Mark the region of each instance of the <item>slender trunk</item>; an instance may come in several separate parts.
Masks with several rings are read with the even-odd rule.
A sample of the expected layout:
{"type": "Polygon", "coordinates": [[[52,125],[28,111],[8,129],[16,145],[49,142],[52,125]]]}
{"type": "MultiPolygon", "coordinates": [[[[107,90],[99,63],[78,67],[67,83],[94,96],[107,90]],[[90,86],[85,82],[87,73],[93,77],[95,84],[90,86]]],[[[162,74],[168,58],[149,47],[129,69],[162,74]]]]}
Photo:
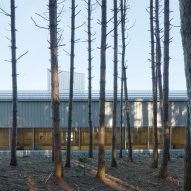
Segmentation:
{"type": "Polygon", "coordinates": [[[106,69],[106,40],[107,20],[107,0],[102,0],[101,7],[101,12],[102,16],[101,23],[101,40],[100,59],[100,98],[99,102],[100,107],[99,128],[99,142],[98,161],[98,169],[97,174],[96,176],[101,179],[104,179],[105,177],[105,133],[105,89],[106,69]]]}
{"type": "Polygon", "coordinates": [[[12,128],[11,145],[11,158],[10,165],[15,166],[17,165],[16,149],[17,131],[17,70],[16,66],[17,62],[16,55],[16,37],[15,20],[15,0],[11,0],[11,45],[12,63],[12,97],[12,108],[13,106],[12,115],[12,128]]]}
{"type": "Polygon", "coordinates": [[[117,1],[115,0],[113,1],[114,9],[114,86],[113,95],[114,99],[113,106],[113,116],[112,133],[112,155],[111,166],[113,167],[117,167],[116,154],[116,132],[117,114],[117,86],[118,70],[117,72],[118,64],[118,26],[117,28],[118,22],[117,14],[118,10],[117,5],[117,1]]]}
{"type": "Polygon", "coordinates": [[[60,141],[60,116],[59,105],[60,103],[59,98],[59,94],[58,75],[58,51],[57,32],[57,1],[55,0],[49,0],[49,15],[50,41],[51,61],[51,75],[52,91],[51,89],[52,97],[52,123],[54,130],[54,135],[53,133],[54,139],[54,154],[55,168],[54,172],[56,177],[59,178],[63,176],[63,172],[62,159],[60,141]]]}
{"type": "MultiPolygon", "coordinates": [[[[162,137],[164,137],[164,128],[163,121],[164,123],[163,114],[163,99],[162,86],[162,82],[161,65],[161,57],[162,59],[161,46],[160,31],[159,14],[159,0],[155,0],[155,20],[156,26],[155,30],[156,36],[156,61],[157,77],[159,95],[160,105],[161,122],[162,133],[162,137]]],[[[164,146],[164,141],[162,138],[162,143],[164,146]]]]}
{"type": "Polygon", "coordinates": [[[55,153],[54,152],[54,127],[52,127],[52,162],[54,162],[55,153]]]}
{"type": "Polygon", "coordinates": [[[120,150],[119,157],[122,158],[123,156],[123,152],[122,154],[123,148],[123,135],[126,133],[123,133],[123,69],[121,69],[121,93],[120,108],[120,150]]]}
{"type": "MultiPolygon", "coordinates": [[[[158,166],[158,143],[157,126],[157,79],[155,63],[154,55],[155,57],[154,44],[154,26],[153,5],[153,0],[151,0],[150,3],[150,24],[151,42],[151,59],[152,77],[152,82],[153,100],[153,159],[152,166],[153,168],[157,168],[158,166]]],[[[156,56],[156,61],[158,58],[156,54],[156,56]]]]}
{"type": "Polygon", "coordinates": [[[124,81],[124,87],[125,99],[126,115],[127,130],[128,134],[128,162],[133,162],[132,151],[131,133],[130,123],[129,110],[128,92],[127,85],[126,69],[124,65],[123,67],[123,71],[124,81]]]}
{"type": "Polygon", "coordinates": [[[73,98],[73,90],[74,72],[74,55],[75,37],[75,8],[76,10],[75,4],[75,0],[72,0],[71,3],[72,3],[71,8],[72,12],[71,10],[71,46],[70,63],[70,83],[69,100],[68,118],[68,124],[67,135],[68,133],[67,140],[67,144],[66,161],[65,166],[67,167],[71,167],[71,140],[72,122],[72,116],[73,98]]]}
{"type": "Polygon", "coordinates": [[[169,32],[170,28],[169,11],[169,0],[165,0],[164,3],[164,59],[163,78],[163,103],[164,121],[164,132],[165,130],[164,137],[164,142],[163,155],[161,169],[160,174],[162,178],[166,178],[168,175],[168,166],[169,148],[169,128],[168,109],[168,103],[169,85],[169,32]]]}
{"type": "Polygon", "coordinates": [[[125,63],[126,47],[126,38],[125,34],[126,30],[126,23],[127,9],[127,0],[122,0],[121,3],[121,26],[122,44],[122,56],[121,60],[122,68],[122,76],[124,84],[125,103],[126,117],[127,128],[128,134],[128,162],[133,162],[132,151],[131,135],[130,122],[129,111],[128,94],[127,84],[126,71],[125,63]]]}
{"type": "Polygon", "coordinates": [[[91,25],[91,21],[92,7],[91,0],[88,0],[88,114],[89,132],[89,158],[93,158],[93,135],[92,118],[92,107],[91,109],[92,103],[92,81],[91,83],[92,77],[92,48],[91,44],[92,42],[91,25]]]}
{"type": "Polygon", "coordinates": [[[188,115],[186,131],[186,139],[184,168],[184,191],[190,191],[191,189],[191,141],[191,93],[191,44],[190,46],[191,38],[191,19],[190,21],[191,13],[191,1],[187,0],[181,0],[179,1],[180,7],[181,29],[182,42],[184,55],[184,59],[185,71],[187,90],[188,102],[188,115]]]}

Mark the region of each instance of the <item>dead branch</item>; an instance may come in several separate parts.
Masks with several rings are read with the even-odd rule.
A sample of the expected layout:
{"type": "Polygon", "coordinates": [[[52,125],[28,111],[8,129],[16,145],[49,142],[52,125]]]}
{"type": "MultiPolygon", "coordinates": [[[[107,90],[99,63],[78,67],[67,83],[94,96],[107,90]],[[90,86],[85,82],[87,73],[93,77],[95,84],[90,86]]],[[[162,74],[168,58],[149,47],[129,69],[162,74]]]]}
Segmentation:
{"type": "Polygon", "coordinates": [[[53,172],[51,172],[47,178],[46,178],[45,183],[45,185],[53,174],[53,172]]]}
{"type": "Polygon", "coordinates": [[[32,17],[31,18],[31,19],[35,25],[37,27],[41,29],[49,30],[49,28],[38,25],[32,17]]]}
{"type": "Polygon", "coordinates": [[[5,9],[0,8],[1,12],[0,13],[5,15],[6,16],[12,17],[11,16],[11,14],[10,14],[4,10],[5,9]]]}
{"type": "Polygon", "coordinates": [[[30,51],[27,51],[21,55],[16,59],[17,61],[28,53],[30,51]]]}
{"type": "Polygon", "coordinates": [[[35,13],[36,15],[43,19],[47,21],[49,21],[49,19],[44,16],[40,15],[42,14],[35,13]]]}

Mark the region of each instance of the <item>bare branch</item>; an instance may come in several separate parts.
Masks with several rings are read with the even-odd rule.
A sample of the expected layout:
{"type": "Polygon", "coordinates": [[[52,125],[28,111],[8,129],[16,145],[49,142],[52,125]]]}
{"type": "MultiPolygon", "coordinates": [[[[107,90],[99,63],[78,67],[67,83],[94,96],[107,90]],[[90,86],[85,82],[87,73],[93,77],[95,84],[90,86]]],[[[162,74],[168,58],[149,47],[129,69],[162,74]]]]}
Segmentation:
{"type": "Polygon", "coordinates": [[[32,17],[31,18],[31,19],[35,25],[37,27],[43,29],[49,30],[49,28],[38,25],[32,17]]]}
{"type": "Polygon", "coordinates": [[[0,10],[3,12],[0,12],[0,13],[5,15],[6,16],[12,17],[11,16],[11,14],[10,14],[3,9],[1,7],[0,10]]]}
{"type": "Polygon", "coordinates": [[[49,19],[41,15],[42,14],[35,13],[36,15],[49,22],[49,19]]]}
{"type": "Polygon", "coordinates": [[[30,51],[27,51],[24,53],[16,59],[17,61],[29,52],[30,51]]]}

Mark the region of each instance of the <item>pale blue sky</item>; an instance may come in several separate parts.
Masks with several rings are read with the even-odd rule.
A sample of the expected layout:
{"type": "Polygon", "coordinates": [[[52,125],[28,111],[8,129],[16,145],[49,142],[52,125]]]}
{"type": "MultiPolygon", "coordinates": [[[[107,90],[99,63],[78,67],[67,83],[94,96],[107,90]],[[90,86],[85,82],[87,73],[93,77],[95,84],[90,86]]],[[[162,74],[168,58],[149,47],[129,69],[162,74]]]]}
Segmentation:
{"type": "MultiPolygon", "coordinates": [[[[47,31],[36,28],[30,18],[31,16],[41,25],[45,26],[49,25],[34,14],[48,11],[46,5],[49,1],[45,0],[16,0],[17,9],[16,14],[17,42],[18,49],[17,52],[18,56],[28,50],[29,52],[26,56],[19,60],[17,68],[18,76],[18,90],[42,90],[47,89],[47,68],[50,68],[48,43],[49,35],[47,31]]],[[[151,73],[150,64],[148,60],[150,56],[150,47],[149,43],[150,39],[149,26],[149,15],[146,10],[149,5],[149,0],[130,0],[131,9],[129,13],[129,25],[131,25],[135,22],[134,26],[129,32],[129,43],[127,50],[128,69],[127,73],[128,77],[128,88],[131,90],[147,90],[151,89],[151,73]]],[[[184,68],[180,32],[180,28],[173,27],[171,31],[171,37],[173,37],[173,41],[170,46],[170,54],[171,58],[170,65],[170,90],[182,90],[186,88],[185,83],[184,68]]],[[[0,90],[10,90],[12,86],[11,83],[11,63],[3,61],[9,59],[10,59],[10,48],[8,47],[10,44],[6,37],[10,37],[9,26],[10,18],[0,14],[0,21],[1,24],[0,31],[0,90]]],[[[100,65],[99,50],[100,40],[99,35],[100,27],[97,23],[97,19],[100,19],[100,7],[97,8],[94,14],[93,30],[96,31],[96,40],[93,45],[95,49],[93,53],[95,57],[93,61],[93,89],[98,90],[99,88],[99,69],[100,65]]],[[[81,42],[76,44],[75,71],[85,73],[87,82],[87,60],[86,43],[81,42]]],[[[64,28],[64,42],[66,45],[65,50],[69,52],[70,50],[70,30],[68,26],[70,23],[70,1],[67,0],[62,22],[60,24],[60,28],[64,28]]],[[[113,66],[112,57],[113,49],[111,48],[107,50],[107,62],[106,89],[110,91],[113,87],[113,66]]],[[[59,52],[59,65],[61,70],[69,70],[69,58],[63,50],[62,47],[59,52]]],[[[171,6],[172,11],[171,16],[173,25],[179,25],[179,15],[178,0],[173,0],[171,6]]],[[[77,25],[86,21],[85,15],[86,13],[84,0],[76,0],[76,2],[82,10],[77,19],[77,25]]],[[[80,38],[83,42],[86,39],[85,26],[76,31],[76,38],[80,38]]],[[[0,0],[0,6],[9,12],[9,0],[0,0]]],[[[112,0],[108,0],[108,11],[109,13],[112,6],[112,0]]],[[[112,37],[108,37],[108,44],[112,45],[113,42],[112,37]]],[[[108,31],[113,26],[111,22],[108,27],[108,31]]],[[[112,15],[108,13],[108,19],[112,15]]],[[[119,74],[121,74],[120,67],[119,65],[119,74]]]]}

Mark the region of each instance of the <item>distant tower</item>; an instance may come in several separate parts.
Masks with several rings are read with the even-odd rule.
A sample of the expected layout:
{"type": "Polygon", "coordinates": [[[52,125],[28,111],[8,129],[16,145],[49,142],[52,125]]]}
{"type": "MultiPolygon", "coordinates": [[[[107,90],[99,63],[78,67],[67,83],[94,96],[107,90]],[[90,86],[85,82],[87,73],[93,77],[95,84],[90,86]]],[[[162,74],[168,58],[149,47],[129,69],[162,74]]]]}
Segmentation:
{"type": "MultiPolygon", "coordinates": [[[[59,90],[60,92],[64,91],[69,90],[69,84],[70,76],[70,72],[68,71],[59,71],[59,90]]],[[[74,73],[74,91],[78,91],[80,92],[85,90],[85,74],[83,73],[74,73]]],[[[51,73],[49,68],[47,71],[47,78],[48,86],[48,90],[51,90],[51,73]]]]}

